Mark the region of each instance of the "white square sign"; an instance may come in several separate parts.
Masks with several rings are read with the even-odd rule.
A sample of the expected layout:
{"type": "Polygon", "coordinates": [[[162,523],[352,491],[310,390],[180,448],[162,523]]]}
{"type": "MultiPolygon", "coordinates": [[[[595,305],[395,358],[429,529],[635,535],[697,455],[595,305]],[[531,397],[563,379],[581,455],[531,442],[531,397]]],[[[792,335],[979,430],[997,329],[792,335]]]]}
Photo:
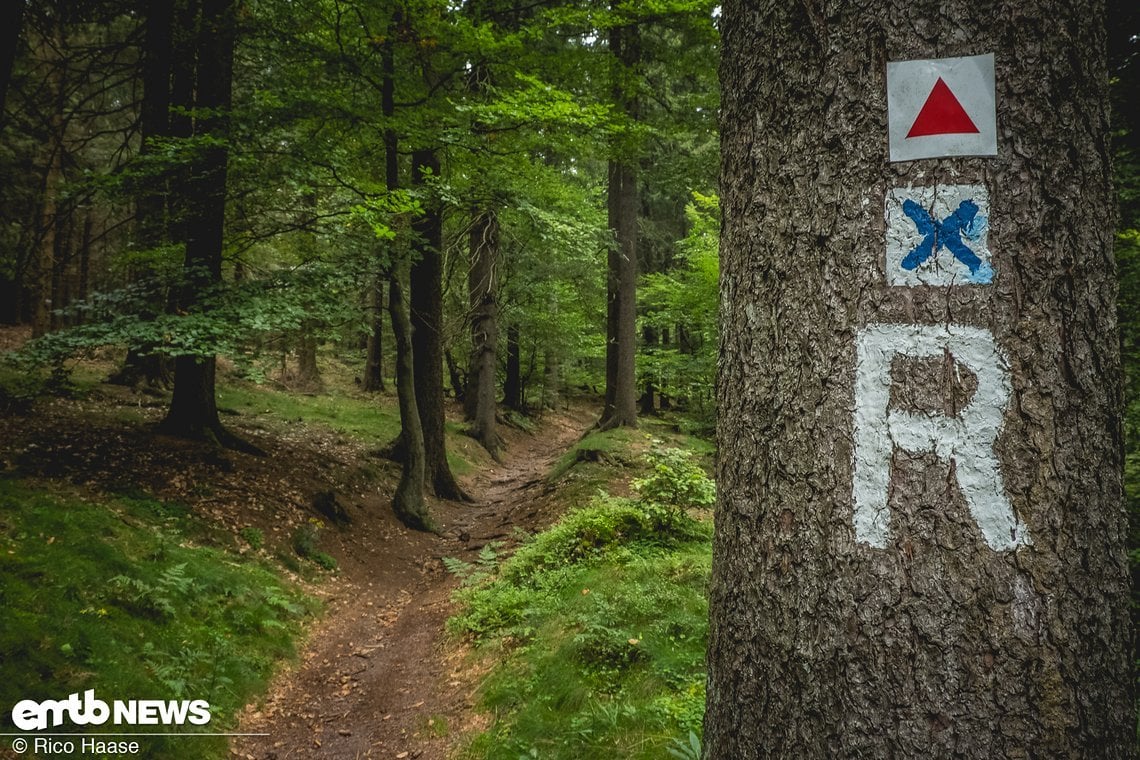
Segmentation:
{"type": "Polygon", "coordinates": [[[934,285],[983,285],[991,283],[994,275],[988,246],[989,196],[985,186],[973,184],[894,188],[887,193],[885,207],[886,227],[885,264],[888,284],[899,286],[934,285]]]}
{"type": "Polygon", "coordinates": [[[890,161],[901,161],[950,156],[992,156],[997,154],[994,55],[988,54],[978,56],[893,62],[887,64],[888,130],[890,161]]]}

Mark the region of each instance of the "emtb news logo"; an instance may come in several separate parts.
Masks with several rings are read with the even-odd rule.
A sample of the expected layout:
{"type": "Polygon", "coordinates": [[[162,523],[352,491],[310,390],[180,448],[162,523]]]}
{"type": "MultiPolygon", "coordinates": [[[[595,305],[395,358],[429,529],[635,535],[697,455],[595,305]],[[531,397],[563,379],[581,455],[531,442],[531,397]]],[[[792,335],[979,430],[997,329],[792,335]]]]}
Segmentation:
{"type": "Polygon", "coordinates": [[[144,700],[114,701],[110,704],[95,697],[95,690],[86,690],[81,701],[79,693],[73,693],[65,700],[47,700],[40,702],[25,699],[19,702],[12,709],[12,720],[16,727],[24,731],[34,731],[59,726],[68,721],[76,725],[103,725],[110,721],[115,725],[183,725],[187,723],[199,726],[207,725],[211,719],[209,703],[204,700],[178,701],[144,700]]]}

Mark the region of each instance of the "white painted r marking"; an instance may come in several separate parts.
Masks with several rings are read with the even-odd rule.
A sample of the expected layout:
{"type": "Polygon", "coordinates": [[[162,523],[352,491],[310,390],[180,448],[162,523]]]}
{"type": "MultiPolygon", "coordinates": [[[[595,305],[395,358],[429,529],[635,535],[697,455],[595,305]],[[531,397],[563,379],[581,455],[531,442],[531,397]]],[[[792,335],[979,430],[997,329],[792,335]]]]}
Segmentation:
{"type": "Polygon", "coordinates": [[[859,332],[856,338],[853,498],[855,539],[878,549],[888,545],[890,514],[888,503],[891,463],[895,447],[914,453],[932,452],[940,459],[954,462],[958,485],[986,543],[997,552],[1031,544],[1027,527],[1018,520],[1005,493],[1000,466],[994,448],[1011,392],[1007,360],[988,330],[963,325],[903,325],[871,324],[859,332]],[[916,358],[939,357],[946,351],[976,375],[977,388],[971,401],[954,417],[926,412],[916,413],[889,408],[892,382],[891,365],[898,354],[916,358]]]}

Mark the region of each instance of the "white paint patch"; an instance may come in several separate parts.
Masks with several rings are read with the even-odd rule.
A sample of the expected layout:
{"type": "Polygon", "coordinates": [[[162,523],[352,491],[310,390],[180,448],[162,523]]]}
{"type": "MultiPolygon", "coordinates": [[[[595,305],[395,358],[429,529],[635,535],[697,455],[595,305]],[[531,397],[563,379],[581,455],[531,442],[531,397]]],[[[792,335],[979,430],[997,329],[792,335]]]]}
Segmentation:
{"type": "Polygon", "coordinates": [[[896,447],[912,453],[932,452],[940,459],[954,462],[958,485],[986,543],[997,552],[1030,544],[1028,529],[1017,518],[1005,493],[1001,472],[994,447],[1012,391],[1007,362],[989,330],[961,325],[903,325],[871,324],[859,332],[856,339],[855,430],[853,493],[855,539],[876,548],[887,548],[890,517],[888,501],[892,455],[896,447]],[[941,357],[945,351],[976,375],[977,388],[971,401],[955,416],[890,409],[892,361],[899,355],[917,358],[941,357]]]}
{"type": "Polygon", "coordinates": [[[891,162],[950,156],[993,156],[997,154],[996,108],[994,55],[988,54],[979,56],[888,62],[886,75],[887,85],[889,151],[891,162]]]}
{"type": "Polygon", "coordinates": [[[885,265],[888,284],[895,286],[989,284],[993,279],[992,258],[988,243],[990,196],[985,186],[979,184],[896,187],[887,193],[885,200],[886,237],[885,242],[885,265]],[[935,239],[931,242],[922,224],[927,218],[934,224],[951,228],[949,237],[940,230],[936,230],[935,239]],[[916,222],[913,206],[909,215],[904,208],[909,200],[923,211],[916,222]],[[918,248],[923,261],[912,266],[913,261],[906,261],[918,248]],[[978,259],[977,263],[963,252],[959,245],[978,259]],[[935,249],[931,256],[922,257],[929,248],[935,249]]]}

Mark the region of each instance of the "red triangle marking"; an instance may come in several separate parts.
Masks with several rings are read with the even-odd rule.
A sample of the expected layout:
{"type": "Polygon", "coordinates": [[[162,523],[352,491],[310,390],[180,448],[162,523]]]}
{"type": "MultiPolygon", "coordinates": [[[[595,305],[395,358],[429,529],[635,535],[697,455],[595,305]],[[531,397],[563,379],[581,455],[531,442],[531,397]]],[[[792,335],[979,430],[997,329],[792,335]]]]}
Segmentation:
{"type": "Polygon", "coordinates": [[[948,134],[977,134],[979,130],[964,109],[957,98],[940,76],[908,132],[906,138],[948,134]]]}

